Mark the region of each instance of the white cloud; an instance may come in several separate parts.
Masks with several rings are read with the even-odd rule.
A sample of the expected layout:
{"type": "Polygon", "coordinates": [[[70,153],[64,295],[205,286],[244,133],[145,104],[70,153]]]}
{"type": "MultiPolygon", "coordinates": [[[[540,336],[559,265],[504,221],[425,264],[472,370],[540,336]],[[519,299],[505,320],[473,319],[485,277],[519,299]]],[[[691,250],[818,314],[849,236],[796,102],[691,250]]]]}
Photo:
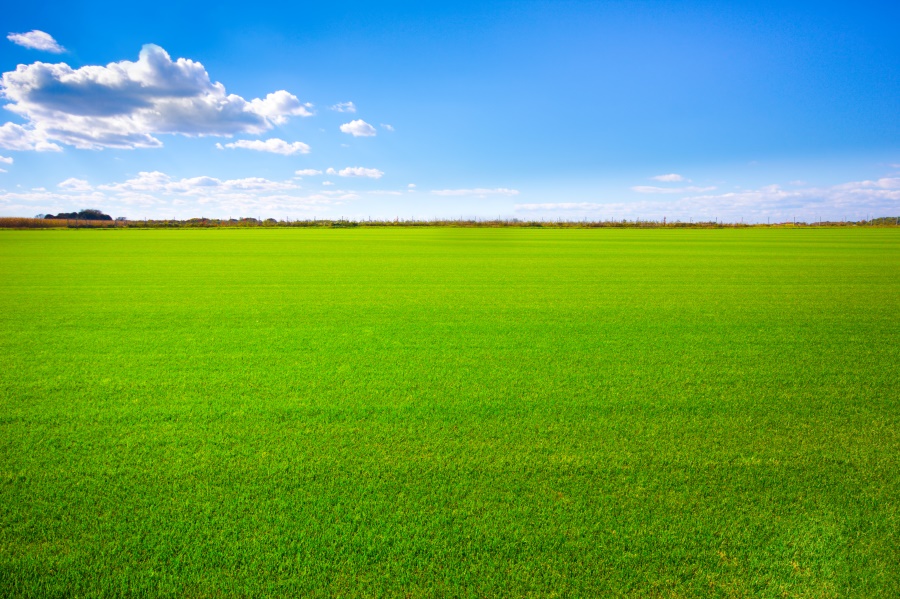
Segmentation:
{"type": "Polygon", "coordinates": [[[345,133],[351,134],[355,137],[363,137],[374,136],[378,133],[375,128],[361,119],[359,119],[340,125],[340,130],[345,133]]]}
{"type": "Polygon", "coordinates": [[[79,191],[84,192],[91,191],[93,188],[86,180],[74,178],[68,178],[58,184],[58,187],[70,191],[79,191]]]}
{"type": "Polygon", "coordinates": [[[46,137],[42,132],[26,128],[14,123],[8,122],[0,126],[0,147],[7,149],[21,151],[53,151],[58,152],[63,150],[58,144],[47,141],[46,137]]]}
{"type": "Polygon", "coordinates": [[[691,193],[701,193],[715,190],[716,186],[704,187],[698,187],[690,186],[686,187],[674,188],[651,186],[634,186],[630,188],[635,192],[647,194],[668,194],[691,193]]]}
{"type": "Polygon", "coordinates": [[[278,182],[256,177],[227,180],[206,176],[187,178],[175,181],[167,174],[158,171],[148,172],[138,173],[138,176],[123,182],[98,186],[99,190],[118,192],[126,191],[133,192],[147,192],[171,194],[203,195],[212,191],[219,192],[248,191],[279,191],[297,189],[297,185],[289,181],[283,182],[278,182]]]}
{"type": "Polygon", "coordinates": [[[308,176],[314,176],[321,175],[322,171],[314,169],[301,169],[296,171],[295,170],[295,175],[299,177],[308,176]]]}
{"type": "Polygon", "coordinates": [[[337,173],[336,169],[330,167],[324,172],[329,175],[336,175],[337,173]]]}
{"type": "Polygon", "coordinates": [[[682,176],[683,175],[673,173],[665,174],[652,177],[652,179],[657,181],[664,182],[682,182],[687,180],[682,176]]]}
{"type": "Polygon", "coordinates": [[[0,163],[8,164],[12,164],[13,162],[13,158],[9,157],[0,156],[0,163]]]}
{"type": "Polygon", "coordinates": [[[268,94],[264,99],[246,100],[240,96],[226,93],[224,85],[212,81],[201,63],[183,57],[173,61],[161,47],[150,44],[143,46],[137,62],[121,61],[102,66],[87,66],[75,69],[64,63],[50,64],[40,62],[18,66],[16,70],[2,73],[2,95],[10,101],[6,108],[26,119],[25,130],[36,139],[91,149],[107,147],[128,148],[162,146],[156,134],[179,134],[189,136],[229,136],[239,134],[260,134],[285,121],[291,116],[309,116],[311,105],[302,103],[293,95],[283,90],[268,94]]]}
{"type": "Polygon", "coordinates": [[[746,222],[782,222],[794,219],[811,223],[821,218],[831,220],[861,220],[867,216],[892,216],[900,212],[900,177],[887,177],[882,179],[850,182],[828,187],[809,187],[801,189],[784,189],[775,184],[755,189],[716,194],[703,194],[686,196],[675,200],[661,200],[630,202],[606,202],[517,204],[515,208],[520,211],[575,212],[603,219],[640,218],[659,220],[666,216],[669,220],[717,220],[734,223],[742,219],[746,222]]]}
{"type": "Polygon", "coordinates": [[[395,131],[395,128],[391,125],[382,123],[380,126],[384,129],[391,132],[395,131]]]}
{"type": "Polygon", "coordinates": [[[373,168],[353,167],[348,167],[340,170],[337,174],[342,177],[357,177],[379,179],[384,175],[384,172],[378,169],[373,168]]]}
{"type": "Polygon", "coordinates": [[[334,184],[333,182],[329,181],[323,181],[322,184],[324,186],[333,186],[334,184]]]}
{"type": "Polygon", "coordinates": [[[330,108],[331,110],[343,113],[355,113],[357,109],[355,105],[351,100],[347,102],[341,102],[331,106],[330,108]]]}
{"type": "Polygon", "coordinates": [[[515,204],[515,210],[538,211],[550,211],[593,210],[603,208],[606,204],[582,202],[579,203],[570,202],[566,203],[537,203],[515,204]]]}
{"type": "Polygon", "coordinates": [[[491,189],[483,188],[476,188],[472,189],[455,189],[433,190],[430,193],[440,196],[470,196],[485,197],[490,195],[511,196],[519,195],[519,190],[504,188],[495,188],[491,189]]]}
{"type": "Polygon", "coordinates": [[[218,149],[228,148],[235,149],[239,148],[263,152],[275,153],[283,155],[306,154],[310,153],[310,146],[302,142],[296,142],[290,143],[278,138],[272,138],[265,140],[239,140],[235,142],[217,145],[218,149]]]}
{"type": "Polygon", "coordinates": [[[13,43],[24,47],[58,54],[67,51],[49,34],[39,30],[33,30],[26,33],[10,33],[6,38],[13,43]]]}

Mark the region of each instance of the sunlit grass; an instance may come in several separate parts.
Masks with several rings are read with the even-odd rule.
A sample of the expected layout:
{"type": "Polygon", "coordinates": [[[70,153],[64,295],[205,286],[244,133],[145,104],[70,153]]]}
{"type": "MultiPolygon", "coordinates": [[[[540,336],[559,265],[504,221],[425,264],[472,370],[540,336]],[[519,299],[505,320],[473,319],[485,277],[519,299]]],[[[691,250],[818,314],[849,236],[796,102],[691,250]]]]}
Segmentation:
{"type": "Polygon", "coordinates": [[[268,230],[0,231],[0,596],[153,596],[190,597],[377,596],[900,597],[900,450],[897,366],[900,362],[900,234],[895,230],[268,230]]]}

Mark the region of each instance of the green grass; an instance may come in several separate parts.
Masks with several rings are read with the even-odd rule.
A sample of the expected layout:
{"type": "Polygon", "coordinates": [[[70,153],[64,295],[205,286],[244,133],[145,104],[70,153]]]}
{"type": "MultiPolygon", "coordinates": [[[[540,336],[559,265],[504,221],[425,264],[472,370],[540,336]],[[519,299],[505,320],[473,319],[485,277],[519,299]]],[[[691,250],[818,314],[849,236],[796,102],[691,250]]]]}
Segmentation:
{"type": "Polygon", "coordinates": [[[0,595],[7,597],[518,597],[899,597],[900,588],[900,230],[384,230],[0,231],[0,595]]]}

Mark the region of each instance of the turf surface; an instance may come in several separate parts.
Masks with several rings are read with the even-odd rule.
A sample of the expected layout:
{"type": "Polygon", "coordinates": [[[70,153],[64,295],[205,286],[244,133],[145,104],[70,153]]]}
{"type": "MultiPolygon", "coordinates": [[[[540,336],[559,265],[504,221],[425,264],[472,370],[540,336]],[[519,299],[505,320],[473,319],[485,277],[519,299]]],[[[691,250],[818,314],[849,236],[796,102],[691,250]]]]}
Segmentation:
{"type": "Polygon", "coordinates": [[[7,597],[282,597],[286,596],[407,597],[900,597],[900,230],[369,230],[0,231],[0,595],[7,597]]]}

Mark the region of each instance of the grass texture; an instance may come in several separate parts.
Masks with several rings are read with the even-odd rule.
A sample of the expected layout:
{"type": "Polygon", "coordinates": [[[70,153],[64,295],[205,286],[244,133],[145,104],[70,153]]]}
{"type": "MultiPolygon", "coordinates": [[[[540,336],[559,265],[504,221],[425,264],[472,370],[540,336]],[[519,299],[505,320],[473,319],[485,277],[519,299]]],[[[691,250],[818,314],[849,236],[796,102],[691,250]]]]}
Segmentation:
{"type": "Polygon", "coordinates": [[[0,595],[7,597],[860,597],[900,597],[900,230],[272,230],[0,231],[0,595]]]}

